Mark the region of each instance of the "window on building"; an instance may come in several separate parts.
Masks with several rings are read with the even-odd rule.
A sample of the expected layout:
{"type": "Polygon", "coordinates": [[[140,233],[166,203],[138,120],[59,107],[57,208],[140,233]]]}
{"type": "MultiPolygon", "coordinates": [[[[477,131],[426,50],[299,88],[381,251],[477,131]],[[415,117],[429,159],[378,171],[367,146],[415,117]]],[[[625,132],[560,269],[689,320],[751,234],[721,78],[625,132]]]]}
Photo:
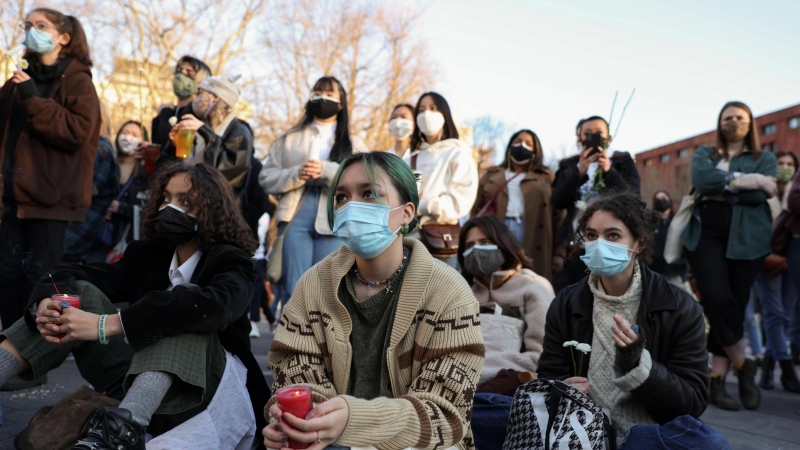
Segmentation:
{"type": "Polygon", "coordinates": [[[670,161],[670,155],[669,153],[665,153],[660,156],[660,162],[662,163],[666,163],[670,161]]]}
{"type": "Polygon", "coordinates": [[[800,115],[796,117],[790,118],[788,122],[788,127],[791,129],[795,129],[800,128],[800,115]]]}
{"type": "Polygon", "coordinates": [[[774,134],[776,131],[776,124],[772,123],[772,124],[765,125],[763,128],[763,134],[766,135],[774,134]]]}
{"type": "Polygon", "coordinates": [[[680,149],[678,152],[678,158],[685,158],[689,156],[690,149],[688,148],[683,148],[685,149],[680,149]]]}
{"type": "Polygon", "coordinates": [[[646,159],[644,162],[645,166],[648,167],[652,166],[653,164],[653,160],[652,158],[650,159],[646,159]]]}
{"type": "Polygon", "coordinates": [[[777,144],[776,142],[772,142],[770,143],[766,143],[762,144],[762,150],[767,151],[775,152],[777,148],[777,144]]]}

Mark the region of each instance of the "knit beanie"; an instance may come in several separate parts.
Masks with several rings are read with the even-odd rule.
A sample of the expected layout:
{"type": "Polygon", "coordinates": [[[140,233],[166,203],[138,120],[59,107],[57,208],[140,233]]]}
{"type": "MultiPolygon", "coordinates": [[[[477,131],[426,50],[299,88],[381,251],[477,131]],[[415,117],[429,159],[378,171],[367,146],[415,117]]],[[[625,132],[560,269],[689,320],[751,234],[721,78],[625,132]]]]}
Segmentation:
{"type": "Polygon", "coordinates": [[[220,98],[227,105],[232,108],[236,105],[239,97],[239,90],[234,82],[240,77],[237,76],[230,79],[212,76],[206,78],[199,84],[198,88],[206,91],[220,98]]]}

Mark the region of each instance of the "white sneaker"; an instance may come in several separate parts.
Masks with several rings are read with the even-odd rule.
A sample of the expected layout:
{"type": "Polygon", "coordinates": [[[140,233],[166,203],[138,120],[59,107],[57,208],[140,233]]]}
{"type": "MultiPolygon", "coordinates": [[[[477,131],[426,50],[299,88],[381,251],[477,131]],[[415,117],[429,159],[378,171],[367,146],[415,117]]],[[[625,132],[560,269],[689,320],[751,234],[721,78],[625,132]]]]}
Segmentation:
{"type": "Polygon", "coordinates": [[[251,331],[249,335],[250,338],[260,338],[261,336],[260,332],[258,328],[258,323],[256,322],[251,321],[251,331]]]}

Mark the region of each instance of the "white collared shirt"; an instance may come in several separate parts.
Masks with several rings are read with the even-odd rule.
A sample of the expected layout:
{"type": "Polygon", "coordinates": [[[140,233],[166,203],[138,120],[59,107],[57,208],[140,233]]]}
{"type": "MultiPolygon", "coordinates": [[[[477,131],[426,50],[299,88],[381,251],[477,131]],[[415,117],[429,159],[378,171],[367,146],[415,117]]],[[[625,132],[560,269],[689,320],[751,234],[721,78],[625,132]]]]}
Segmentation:
{"type": "Polygon", "coordinates": [[[184,283],[189,283],[203,252],[201,250],[197,250],[190,258],[185,261],[182,265],[178,266],[178,262],[177,249],[173,256],[168,275],[170,280],[170,284],[167,290],[170,291],[177,286],[184,283]]]}

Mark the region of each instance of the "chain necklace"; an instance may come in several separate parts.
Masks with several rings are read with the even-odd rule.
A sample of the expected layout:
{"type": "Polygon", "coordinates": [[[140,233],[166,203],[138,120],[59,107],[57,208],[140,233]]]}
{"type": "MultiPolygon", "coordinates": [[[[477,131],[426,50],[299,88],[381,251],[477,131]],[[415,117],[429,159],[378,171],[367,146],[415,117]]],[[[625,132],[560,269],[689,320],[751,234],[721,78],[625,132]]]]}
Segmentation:
{"type": "MultiPolygon", "coordinates": [[[[367,291],[368,297],[371,296],[371,287],[376,286],[387,284],[391,283],[403,270],[406,265],[408,257],[408,249],[404,247],[403,250],[403,258],[399,268],[395,271],[393,275],[386,279],[381,281],[368,281],[362,278],[360,274],[356,268],[354,271],[356,276],[359,281],[363,284],[367,286],[367,291]]],[[[392,290],[390,285],[385,288],[386,293],[391,293],[392,290]]]]}

